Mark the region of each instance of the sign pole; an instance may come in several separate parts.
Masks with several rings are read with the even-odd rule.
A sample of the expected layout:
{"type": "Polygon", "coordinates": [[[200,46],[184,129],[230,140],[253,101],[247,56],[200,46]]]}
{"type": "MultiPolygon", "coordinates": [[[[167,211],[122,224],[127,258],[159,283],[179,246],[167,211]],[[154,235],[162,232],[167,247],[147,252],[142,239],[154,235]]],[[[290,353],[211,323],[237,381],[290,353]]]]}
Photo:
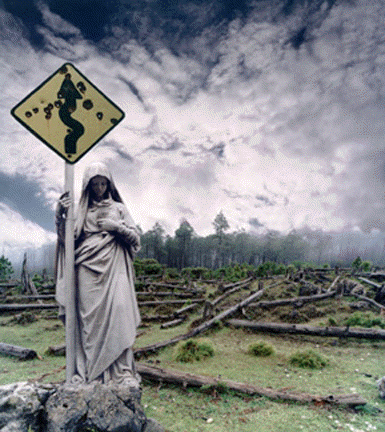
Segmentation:
{"type": "Polygon", "coordinates": [[[75,245],[74,236],[74,229],[75,221],[73,204],[74,194],[74,164],[122,120],[126,114],[92,83],[71,63],[65,63],[11,110],[11,115],[33,134],[65,160],[65,191],[70,193],[71,203],[67,213],[65,237],[65,267],[64,272],[66,300],[66,382],[70,383],[76,372],[76,365],[75,361],[77,344],[81,344],[77,326],[74,254],[75,245]]]}
{"type": "Polygon", "coordinates": [[[76,321],[75,279],[74,256],[74,169],[74,165],[65,160],[65,191],[68,192],[71,199],[71,204],[68,210],[66,222],[65,237],[65,271],[66,303],[65,313],[66,337],[66,382],[70,383],[75,373],[75,356],[76,348],[75,343],[76,321]]]}

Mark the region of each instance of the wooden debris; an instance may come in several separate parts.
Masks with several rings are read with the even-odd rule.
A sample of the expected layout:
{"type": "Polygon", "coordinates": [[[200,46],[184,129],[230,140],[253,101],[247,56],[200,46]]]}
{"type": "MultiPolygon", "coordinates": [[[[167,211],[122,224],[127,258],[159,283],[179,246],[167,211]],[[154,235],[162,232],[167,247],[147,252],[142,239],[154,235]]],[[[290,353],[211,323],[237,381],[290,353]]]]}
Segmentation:
{"type": "Polygon", "coordinates": [[[239,327],[246,328],[257,331],[276,333],[302,334],[306,335],[317,336],[332,337],[347,338],[372,339],[385,340],[385,330],[352,328],[348,327],[318,327],[295,324],[270,323],[244,320],[234,319],[226,321],[226,324],[235,327],[239,327]]]}
{"type": "Polygon", "coordinates": [[[381,289],[382,284],[378,284],[380,283],[375,282],[363,277],[358,277],[358,279],[374,287],[379,289],[380,287],[381,289]]]}
{"type": "Polygon", "coordinates": [[[184,316],[168,322],[161,324],[160,327],[162,329],[166,329],[172,327],[174,327],[182,323],[186,320],[187,316],[184,316]]]}
{"type": "Polygon", "coordinates": [[[65,356],[66,346],[64,343],[63,345],[51,346],[50,345],[46,351],[46,352],[48,355],[57,356],[65,356]]]}
{"type": "Polygon", "coordinates": [[[334,280],[330,286],[327,291],[330,292],[334,290],[336,285],[339,280],[340,276],[337,276],[334,280]]]}
{"type": "MultiPolygon", "coordinates": [[[[140,306],[149,306],[166,305],[170,305],[185,304],[187,300],[154,300],[152,301],[139,301],[138,304],[140,306]]],[[[205,299],[201,298],[203,299],[189,299],[190,302],[195,303],[204,303],[205,299]]]]}
{"type": "Polygon", "coordinates": [[[366,401],[358,394],[334,395],[323,396],[300,393],[289,392],[256,386],[250,384],[215,378],[207,376],[191,374],[178,371],[151,366],[143,363],[137,363],[136,366],[139,373],[143,378],[153,381],[164,382],[185,386],[199,387],[206,386],[214,389],[223,390],[224,386],[230,390],[244,394],[259,396],[264,396],[269,398],[304,403],[327,404],[336,405],[344,407],[352,407],[365,405],[366,401]]]}
{"type": "Polygon", "coordinates": [[[17,311],[27,310],[32,309],[32,310],[39,309],[57,309],[59,306],[56,304],[52,303],[50,304],[0,304],[0,312],[17,311]]]}
{"type": "Polygon", "coordinates": [[[27,263],[27,253],[24,253],[24,257],[22,267],[21,281],[23,288],[23,292],[27,294],[39,295],[38,294],[37,290],[28,272],[27,263]]]}
{"type": "Polygon", "coordinates": [[[385,306],[379,303],[378,303],[374,300],[365,296],[357,294],[352,292],[351,295],[352,295],[357,298],[370,304],[377,308],[381,312],[385,311],[385,306]]]}
{"type": "Polygon", "coordinates": [[[248,308],[254,308],[258,307],[265,308],[271,308],[275,307],[288,305],[292,304],[299,307],[306,303],[319,301],[335,296],[337,292],[333,291],[327,293],[310,296],[304,296],[292,298],[282,299],[270,301],[260,301],[256,303],[252,303],[248,305],[248,308]]]}
{"type": "Polygon", "coordinates": [[[0,353],[3,354],[17,357],[21,360],[29,360],[33,359],[37,357],[37,355],[36,351],[30,349],[4,343],[0,343],[0,353]]]}
{"type": "Polygon", "coordinates": [[[136,292],[137,296],[142,297],[140,296],[146,297],[150,296],[163,297],[169,297],[190,298],[194,296],[194,292],[185,292],[181,293],[173,292],[157,292],[159,291],[154,292],[150,292],[146,291],[148,292],[136,292]]]}
{"type": "Polygon", "coordinates": [[[173,345],[180,341],[196,336],[201,333],[207,330],[222,320],[232,315],[244,307],[251,302],[262,296],[264,290],[260,290],[250,296],[244,300],[232,307],[224,311],[210,320],[203,323],[189,332],[184,334],[179,335],[169,340],[161,342],[155,344],[140,348],[134,349],[135,357],[140,358],[143,354],[155,352],[167,346],[173,345]]]}

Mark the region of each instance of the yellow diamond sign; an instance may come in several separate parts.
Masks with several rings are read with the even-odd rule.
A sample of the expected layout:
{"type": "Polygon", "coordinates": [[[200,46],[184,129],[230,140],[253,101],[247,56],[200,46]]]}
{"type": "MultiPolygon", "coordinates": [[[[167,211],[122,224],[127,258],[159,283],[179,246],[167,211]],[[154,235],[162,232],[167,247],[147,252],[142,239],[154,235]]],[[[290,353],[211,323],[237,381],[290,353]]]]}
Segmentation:
{"type": "Polygon", "coordinates": [[[70,63],[66,63],[11,110],[11,114],[25,127],[68,162],[75,163],[89,150],[124,118],[124,112],[118,107],[70,63]]]}

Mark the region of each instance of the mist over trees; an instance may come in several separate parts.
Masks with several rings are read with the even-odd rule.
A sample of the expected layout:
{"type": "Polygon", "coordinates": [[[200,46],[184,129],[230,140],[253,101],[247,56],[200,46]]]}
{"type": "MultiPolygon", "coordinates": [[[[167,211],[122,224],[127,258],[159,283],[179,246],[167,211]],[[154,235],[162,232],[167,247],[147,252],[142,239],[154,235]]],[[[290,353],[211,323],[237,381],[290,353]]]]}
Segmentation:
{"type": "Polygon", "coordinates": [[[230,226],[224,214],[221,210],[212,223],[214,233],[204,237],[199,236],[187,220],[183,218],[173,236],[167,234],[160,223],[156,222],[152,229],[142,234],[142,248],[138,255],[139,258],[153,258],[169,267],[174,267],[180,269],[186,267],[204,267],[213,269],[234,264],[248,264],[256,266],[268,261],[287,265],[294,262],[310,263],[319,266],[326,264],[333,266],[350,266],[358,256],[370,261],[377,266],[385,266],[385,235],[381,232],[368,234],[360,232],[349,232],[335,233],[307,228],[292,231],[285,234],[271,230],[258,233],[247,232],[243,230],[230,232],[230,226]]]}
{"type": "MultiPolygon", "coordinates": [[[[325,265],[346,267],[351,266],[354,260],[359,257],[363,260],[372,262],[374,266],[385,267],[385,233],[380,232],[364,233],[360,231],[352,232],[327,232],[305,228],[287,233],[270,230],[262,231],[264,227],[259,227],[259,231],[253,232],[247,232],[243,230],[232,231],[224,213],[221,210],[212,222],[213,233],[204,237],[197,234],[187,219],[182,219],[173,235],[168,234],[160,222],[156,222],[150,230],[143,232],[140,227],[142,247],[137,258],[153,258],[170,268],[203,267],[214,269],[234,264],[248,264],[256,266],[268,262],[287,265],[296,261],[321,266],[325,265]]],[[[41,271],[45,268],[49,273],[53,274],[55,250],[55,244],[51,243],[39,248],[31,248],[24,250],[18,250],[17,255],[12,255],[8,249],[2,252],[12,263],[16,276],[20,273],[23,254],[27,253],[30,271],[41,271]]]]}

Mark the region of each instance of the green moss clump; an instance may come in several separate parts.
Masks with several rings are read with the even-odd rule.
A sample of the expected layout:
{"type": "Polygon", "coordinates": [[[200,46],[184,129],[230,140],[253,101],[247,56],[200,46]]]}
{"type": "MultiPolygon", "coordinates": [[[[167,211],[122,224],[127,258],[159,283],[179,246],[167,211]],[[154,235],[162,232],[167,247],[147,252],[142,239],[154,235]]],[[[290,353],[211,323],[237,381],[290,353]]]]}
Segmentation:
{"type": "Polygon", "coordinates": [[[214,354],[214,350],[211,343],[207,340],[199,339],[195,340],[191,339],[190,340],[184,341],[179,342],[175,349],[174,356],[175,360],[183,363],[187,363],[196,361],[200,361],[208,357],[212,357],[214,354]]]}
{"type": "Polygon", "coordinates": [[[262,341],[258,341],[249,345],[247,350],[248,354],[250,354],[256,356],[266,357],[274,354],[275,352],[274,347],[262,341]]]}
{"type": "Polygon", "coordinates": [[[381,328],[381,329],[385,329],[385,321],[379,316],[377,316],[371,312],[362,312],[358,311],[353,313],[350,317],[346,319],[345,323],[346,325],[354,327],[354,326],[358,327],[371,328],[377,326],[381,328]]]}
{"type": "Polygon", "coordinates": [[[307,350],[302,352],[298,352],[294,354],[290,357],[290,364],[294,366],[305,368],[314,369],[321,369],[328,365],[328,360],[324,358],[320,355],[312,350],[307,350]]]}

